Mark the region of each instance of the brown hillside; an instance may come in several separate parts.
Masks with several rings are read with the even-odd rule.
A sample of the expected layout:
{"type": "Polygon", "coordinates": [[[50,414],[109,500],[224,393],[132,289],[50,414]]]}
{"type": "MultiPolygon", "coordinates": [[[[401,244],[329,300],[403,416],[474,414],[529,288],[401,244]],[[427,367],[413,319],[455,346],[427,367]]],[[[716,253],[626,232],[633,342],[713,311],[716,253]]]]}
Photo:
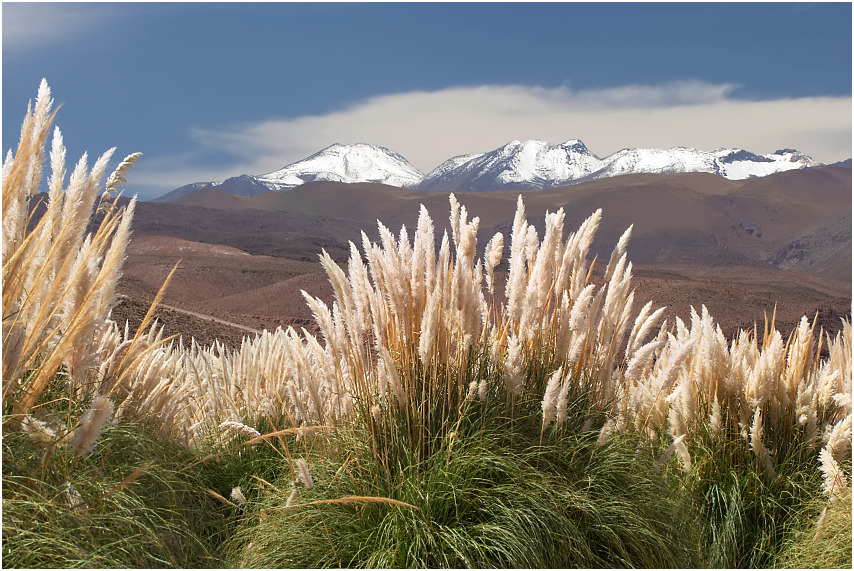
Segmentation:
{"type": "MultiPolygon", "coordinates": [[[[523,192],[529,220],[541,228],[543,212],[565,208],[567,228],[574,228],[598,207],[603,209],[603,221],[592,250],[601,256],[608,255],[616,240],[631,223],[634,227],[630,253],[633,261],[642,264],[685,263],[718,266],[738,265],[772,267],[779,263],[790,263],[784,268],[793,269],[787,250],[798,249],[796,269],[824,273],[838,279],[851,279],[826,261],[850,251],[851,232],[831,218],[851,211],[851,168],[830,167],[778,173],[767,177],[736,181],[705,173],[670,175],[631,175],[546,190],[523,192]]],[[[373,237],[377,219],[396,231],[403,224],[412,229],[417,219],[419,204],[425,204],[439,228],[446,228],[447,193],[415,191],[375,184],[310,183],[287,192],[263,194],[231,201],[229,208],[251,209],[305,216],[313,231],[341,239],[359,241],[360,228],[373,237]]],[[[482,243],[497,230],[507,235],[519,193],[512,190],[484,193],[461,193],[456,196],[472,215],[480,216],[482,243]]],[[[221,191],[200,190],[181,198],[181,204],[212,207],[225,202],[221,191]]]]}
{"type": "MultiPolygon", "coordinates": [[[[690,319],[690,308],[706,305],[727,334],[760,323],[777,308],[777,327],[787,335],[801,315],[818,316],[820,326],[837,331],[842,316],[851,314],[851,168],[825,168],[781,173],[760,179],[730,181],[710,174],[632,175],[523,194],[528,218],[542,234],[543,212],[565,208],[567,231],[575,229],[594,209],[603,208],[603,220],[592,250],[605,260],[627,225],[635,224],[627,254],[635,266],[638,308],[648,300],[668,307],[667,318],[690,319]]],[[[287,192],[238,197],[213,189],[199,190],[172,203],[139,203],[134,221],[134,230],[120,291],[128,297],[116,311],[118,319],[137,319],[177,260],[182,260],[164,301],[175,310],[163,309],[168,331],[207,342],[217,337],[234,347],[248,331],[228,326],[228,322],[259,330],[291,325],[312,328],[312,317],[300,293],[301,289],[332,303],[332,291],[316,257],[324,248],[342,265],[349,256],[349,240],[360,246],[362,229],[375,241],[377,218],[397,234],[402,224],[414,229],[421,203],[428,207],[439,235],[448,226],[448,193],[415,191],[374,184],[310,183],[287,192]]],[[[479,242],[481,249],[495,231],[509,233],[519,192],[494,192],[456,195],[472,216],[480,216],[479,242]]]]}

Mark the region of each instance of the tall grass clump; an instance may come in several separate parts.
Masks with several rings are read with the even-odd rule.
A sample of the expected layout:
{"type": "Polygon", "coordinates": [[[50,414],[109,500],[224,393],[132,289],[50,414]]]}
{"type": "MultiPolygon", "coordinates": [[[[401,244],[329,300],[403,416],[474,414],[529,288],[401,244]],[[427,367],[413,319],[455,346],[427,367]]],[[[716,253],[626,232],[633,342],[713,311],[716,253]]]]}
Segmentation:
{"type": "MultiPolygon", "coordinates": [[[[509,414],[526,399],[542,400],[547,381],[561,365],[565,365],[542,409],[555,412],[543,426],[564,420],[567,400],[584,392],[593,407],[601,407],[615,395],[612,370],[619,347],[628,331],[633,294],[629,290],[631,267],[624,254],[628,231],[620,241],[606,269],[606,283],[598,288],[589,283],[590,271],[586,258],[602,212],[597,211],[563,242],[563,211],[546,215],[546,231],[542,241],[524,219],[524,207],[520,197],[511,237],[510,266],[505,305],[495,303],[494,268],[500,263],[504,237],[498,233],[488,243],[483,261],[475,259],[478,218],[469,219],[466,209],[451,195],[450,236],[444,232],[437,252],[433,221],[422,206],[412,243],[404,226],[397,237],[380,222],[380,244],[371,243],[363,233],[363,255],[353,243],[346,273],[324,253],[321,260],[336,294],[331,308],[306,294],[330,355],[326,394],[336,396],[328,407],[334,416],[351,411],[365,424],[373,448],[392,471],[400,453],[414,454],[417,461],[427,459],[453,430],[464,400],[474,394],[479,401],[498,400],[509,414]]],[[[634,328],[645,335],[659,313],[646,310],[634,328]]],[[[321,404],[322,391],[309,392],[310,402],[321,404]]]]}
{"type": "MultiPolygon", "coordinates": [[[[315,370],[323,371],[316,385],[310,374],[301,400],[294,379],[287,382],[291,417],[303,426],[324,422],[338,427],[314,462],[315,486],[309,492],[295,483],[291,460],[284,474],[260,499],[236,537],[241,564],[256,566],[517,566],[694,566],[697,560],[696,537],[679,495],[653,469],[652,457],[625,445],[631,435],[616,435],[607,443],[600,435],[605,411],[616,389],[612,372],[621,343],[629,331],[631,265],[625,261],[626,233],[615,248],[602,287],[591,285],[587,254],[601,214],[597,212],[563,242],[563,211],[548,215],[542,244],[524,218],[524,205],[519,200],[514,228],[506,304],[495,304],[493,273],[500,260],[503,238],[496,234],[487,247],[484,261],[474,260],[478,219],[469,220],[466,210],[451,196],[451,235],[443,234],[437,253],[433,222],[422,207],[412,243],[405,227],[396,237],[380,223],[380,244],[372,244],[363,233],[363,255],[353,243],[346,273],[324,253],[321,259],[336,293],[332,308],[306,295],[324,338],[324,347],[306,335],[290,349],[310,348],[315,370]]],[[[631,329],[631,343],[641,343],[661,313],[646,306],[631,329]]]]}
{"type": "Polygon", "coordinates": [[[139,331],[116,344],[118,328],[110,318],[128,239],[136,199],[121,207],[119,188],[139,154],[127,156],[101,186],[113,149],[102,155],[89,170],[85,154],[66,179],[66,152],[59,128],[54,129],[49,154],[46,149],[55,114],[48,84],[42,80],[35,103],[26,112],[16,153],[9,152],[2,167],[3,487],[3,564],[12,567],[164,567],[210,566],[219,562],[211,539],[224,527],[219,509],[204,493],[200,480],[180,470],[194,455],[175,439],[152,436],[163,427],[156,422],[134,423],[127,413],[133,403],[120,383],[161,340],[153,325],[147,336],[142,330],[151,320],[151,311],[139,331]],[[49,157],[50,167],[46,200],[36,203],[43,184],[43,166],[49,157]]]}
{"type": "Polygon", "coordinates": [[[851,541],[852,519],[852,507],[850,489],[841,495],[840,500],[835,506],[825,501],[816,501],[809,503],[797,517],[789,536],[785,541],[774,562],[776,568],[850,569],[852,565],[852,545],[851,541]]]}
{"type": "Polygon", "coordinates": [[[313,485],[310,489],[301,482],[297,471],[284,466],[278,479],[256,486],[228,554],[239,566],[256,567],[485,568],[602,567],[696,567],[699,560],[698,528],[677,488],[653,471],[654,457],[637,455],[636,443],[623,435],[597,448],[598,432],[567,434],[541,442],[534,408],[512,420],[479,402],[469,402],[455,430],[425,459],[417,462],[414,455],[400,457],[402,463],[390,474],[372,448],[367,434],[361,439],[342,434],[332,455],[327,441],[321,455],[308,448],[313,485]]]}
{"type": "Polygon", "coordinates": [[[796,514],[820,495],[833,502],[850,487],[851,391],[850,323],[846,322],[835,339],[827,339],[829,359],[819,360],[822,341],[805,317],[786,342],[773,327],[773,319],[766,327],[760,343],[750,332],[743,331],[728,344],[704,307],[701,313],[693,312],[690,327],[678,320],[676,330],[669,335],[657,361],[648,364],[646,373],[633,373],[639,368],[630,363],[626,372],[627,380],[609,421],[618,429],[647,433],[651,443],[671,444],[666,453],[674,453],[684,486],[693,491],[700,510],[707,519],[707,565],[715,567],[763,567],[771,564],[796,514]]]}
{"type": "MultiPolygon", "coordinates": [[[[564,237],[564,210],[546,214],[543,236],[527,220],[521,195],[509,236],[495,234],[477,258],[478,221],[450,194],[449,229],[438,240],[433,221],[423,205],[412,236],[404,226],[397,235],[379,222],[379,242],[352,243],[345,267],[320,254],[336,298],[331,305],[304,294],[322,335],[287,328],[245,339],[238,350],[165,339],[149,313],[135,333],[108,318],[129,235],[134,202],[121,209],[115,199],[135,154],[123,161],[97,197],[110,152],[88,169],[85,155],[66,182],[65,151],[58,129],[51,143],[47,200],[38,219],[34,214],[53,114],[45,82],[23,125],[20,145],[3,164],[3,310],[4,552],[16,565],[187,566],[217,563],[219,542],[240,566],[501,567],[760,567],[799,558],[804,530],[820,505],[818,531],[851,500],[851,325],[830,339],[805,318],[787,340],[769,321],[762,332],[741,331],[728,341],[704,307],[670,326],[650,302],[636,311],[627,251],[631,227],[621,236],[595,284],[589,251],[603,213],[597,211],[564,237]],[[494,276],[504,254],[509,239],[508,277],[501,293],[494,276]],[[140,450],[123,461],[121,448],[140,450]],[[120,534],[132,543],[117,548],[120,534]],[[31,552],[42,539],[43,555],[31,552]]],[[[808,542],[830,541],[816,532],[808,542]]]]}
{"type": "MultiPolygon", "coordinates": [[[[149,427],[128,422],[104,427],[96,444],[90,444],[90,451],[77,450],[58,438],[33,438],[31,432],[7,433],[3,439],[3,563],[8,568],[107,568],[152,567],[159,568],[220,567],[224,562],[218,553],[218,543],[225,540],[223,532],[227,527],[226,515],[215,500],[204,493],[206,483],[197,472],[181,471],[194,458],[190,451],[175,441],[164,439],[149,427]]],[[[45,432],[55,425],[53,419],[46,417],[41,423],[45,432]]]]}

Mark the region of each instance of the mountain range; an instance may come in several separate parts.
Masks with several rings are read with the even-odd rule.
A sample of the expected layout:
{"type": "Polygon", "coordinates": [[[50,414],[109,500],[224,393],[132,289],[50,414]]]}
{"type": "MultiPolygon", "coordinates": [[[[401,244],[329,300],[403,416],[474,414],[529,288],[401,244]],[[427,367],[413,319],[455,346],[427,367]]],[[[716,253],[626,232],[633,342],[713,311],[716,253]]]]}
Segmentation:
{"type": "Polygon", "coordinates": [[[790,148],[763,155],[735,148],[706,151],[683,147],[664,149],[624,149],[603,158],[593,154],[579,139],[572,139],[557,145],[538,140],[512,141],[490,152],[460,155],[447,160],[425,175],[399,154],[386,148],[362,143],[346,145],[336,143],[308,157],[276,171],[260,175],[245,174],[222,181],[196,182],[178,188],[160,197],[156,201],[171,201],[202,188],[217,188],[232,195],[249,196],[274,191],[286,191],[310,182],[379,183],[398,187],[422,190],[462,192],[480,192],[498,190],[539,190],[628,174],[669,174],[698,172],[715,174],[731,180],[761,177],[778,172],[821,165],[810,157],[790,148]]]}
{"type": "MultiPolygon", "coordinates": [[[[817,330],[838,331],[851,306],[851,164],[792,170],[735,181],[712,173],[636,174],[595,180],[524,193],[527,218],[540,237],[545,233],[543,213],[564,209],[566,232],[579,226],[593,211],[602,208],[602,220],[590,251],[593,281],[599,280],[615,244],[629,225],[634,225],[627,251],[636,277],[636,308],[649,301],[668,308],[665,314],[672,325],[677,315],[686,322],[702,303],[718,319],[727,337],[738,328],[750,328],[775,314],[775,325],[785,337],[797,325],[801,315],[818,316],[817,330]]],[[[139,202],[134,213],[133,234],[120,290],[141,319],[172,267],[181,260],[164,300],[166,305],[255,328],[311,327],[314,319],[300,292],[305,291],[331,304],[335,295],[317,255],[324,250],[343,267],[351,255],[350,241],[361,245],[363,232],[373,241],[381,239],[377,219],[393,231],[416,228],[421,204],[433,215],[437,241],[448,228],[448,193],[379,184],[313,181],[288,191],[238,196],[217,188],[201,188],[170,202],[139,202]]],[[[506,279],[506,259],[519,191],[457,193],[458,201],[479,218],[478,257],[489,237],[499,232],[504,236],[505,260],[495,271],[499,285],[506,279]]],[[[199,337],[223,328],[201,320],[191,327],[166,332],[199,337]]],[[[167,323],[190,318],[184,313],[168,315],[167,323]]],[[[233,331],[234,347],[239,347],[244,330],[233,331]]]]}

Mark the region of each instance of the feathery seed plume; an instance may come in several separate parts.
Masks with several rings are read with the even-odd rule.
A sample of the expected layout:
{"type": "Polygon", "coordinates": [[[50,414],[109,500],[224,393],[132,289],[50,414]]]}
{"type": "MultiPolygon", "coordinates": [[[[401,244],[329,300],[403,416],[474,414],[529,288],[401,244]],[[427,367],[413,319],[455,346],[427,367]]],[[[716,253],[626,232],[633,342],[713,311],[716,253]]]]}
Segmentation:
{"type": "Polygon", "coordinates": [[[71,444],[75,457],[91,453],[95,442],[100,436],[102,430],[111,419],[114,407],[111,401],[105,396],[100,396],[95,398],[90,409],[84,416],[79,426],[75,431],[71,440],[71,444]]]}
{"type": "Polygon", "coordinates": [[[608,419],[605,423],[600,431],[599,435],[595,444],[593,448],[597,448],[606,443],[609,439],[613,424],[612,419],[608,419]]]}
{"type": "Polygon", "coordinates": [[[523,364],[524,354],[522,349],[522,345],[518,337],[511,335],[508,339],[508,349],[504,364],[504,381],[507,388],[510,393],[515,396],[521,396],[523,379],[523,364]]]}
{"type": "Polygon", "coordinates": [[[556,415],[556,403],[558,395],[560,391],[560,385],[562,374],[562,368],[558,368],[551,376],[547,384],[542,401],[541,406],[543,413],[542,429],[547,428],[556,415]]]}
{"type": "Polygon", "coordinates": [[[838,505],[841,501],[844,490],[848,485],[847,481],[844,474],[833,456],[827,448],[823,448],[819,454],[820,468],[824,477],[824,490],[830,499],[833,506],[838,505]]]}
{"type": "Polygon", "coordinates": [[[672,455],[682,443],[686,436],[686,434],[682,434],[676,437],[672,443],[660,457],[656,461],[654,470],[659,470],[669,460],[672,455]]]}
{"type": "Polygon", "coordinates": [[[488,387],[486,379],[480,381],[478,388],[478,397],[481,402],[485,402],[487,395],[487,387],[488,387]]]}
{"type": "Polygon", "coordinates": [[[241,490],[241,489],[238,485],[237,487],[233,487],[230,496],[237,504],[242,505],[246,505],[247,501],[241,490]]]}
{"type": "Polygon", "coordinates": [[[253,428],[238,421],[230,420],[222,422],[219,426],[219,430],[226,430],[252,438],[261,436],[260,432],[253,428]]]}
{"type": "Polygon", "coordinates": [[[571,387],[571,383],[569,379],[565,379],[562,385],[561,390],[556,401],[556,409],[555,422],[557,425],[561,425],[566,421],[569,392],[571,387]]]}
{"type": "Polygon", "coordinates": [[[290,507],[296,498],[298,494],[298,490],[297,489],[293,489],[290,493],[286,501],[285,507],[290,507]]]}
{"type": "Polygon", "coordinates": [[[716,393],[712,402],[709,420],[709,430],[712,435],[716,437],[721,435],[722,426],[721,407],[716,393]]]}
{"type": "Polygon", "coordinates": [[[25,433],[36,439],[41,445],[46,446],[51,444],[57,441],[56,432],[45,423],[31,416],[27,415],[22,422],[21,427],[25,433]]]}
{"type": "Polygon", "coordinates": [[[309,471],[306,463],[304,459],[300,458],[296,460],[296,464],[299,471],[298,478],[303,484],[307,489],[312,489],[314,486],[312,477],[309,471]]]}
{"type": "Polygon", "coordinates": [[[762,410],[757,408],[754,415],[753,422],[750,432],[750,442],[751,448],[754,452],[760,464],[771,479],[776,478],[776,473],[773,463],[770,451],[764,445],[763,441],[764,431],[762,419],[762,410]]]}
{"type": "Polygon", "coordinates": [[[676,443],[675,449],[679,457],[680,461],[682,467],[684,472],[689,473],[691,470],[691,459],[689,451],[686,444],[683,439],[676,443]]]}

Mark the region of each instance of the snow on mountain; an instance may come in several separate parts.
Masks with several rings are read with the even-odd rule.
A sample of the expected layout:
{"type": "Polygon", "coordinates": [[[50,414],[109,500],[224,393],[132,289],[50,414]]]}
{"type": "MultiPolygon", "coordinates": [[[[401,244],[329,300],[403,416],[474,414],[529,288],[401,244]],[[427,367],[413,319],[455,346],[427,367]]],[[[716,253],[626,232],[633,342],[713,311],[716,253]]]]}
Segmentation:
{"type": "Polygon", "coordinates": [[[716,162],[719,167],[719,174],[729,179],[738,180],[755,176],[760,177],[769,175],[777,172],[802,168],[806,166],[818,166],[812,158],[792,149],[783,149],[767,155],[755,155],[746,151],[718,151],[716,162]]]}
{"type": "Polygon", "coordinates": [[[765,176],[777,172],[810,166],[816,164],[811,158],[791,150],[785,150],[767,155],[759,155],[738,149],[721,149],[709,152],[689,148],[679,147],[665,150],[661,149],[625,149],[603,159],[604,164],[603,168],[591,174],[591,178],[603,178],[634,173],[665,173],[706,172],[716,174],[732,180],[738,180],[756,176],[765,176]]]}
{"type": "Polygon", "coordinates": [[[350,145],[334,144],[313,155],[274,172],[254,177],[272,190],[288,190],[310,181],[332,181],[352,183],[361,182],[381,183],[401,187],[413,187],[425,176],[400,155],[385,148],[366,144],[354,144],[350,145]]]}
{"type": "Polygon", "coordinates": [[[581,141],[571,140],[559,145],[552,145],[546,142],[535,140],[521,141],[515,140],[491,152],[473,155],[464,155],[450,159],[429,173],[417,188],[424,190],[447,190],[451,188],[470,191],[495,190],[504,188],[523,189],[541,189],[571,182],[585,175],[590,166],[598,163],[599,159],[588,150],[581,141]]]}
{"type": "Polygon", "coordinates": [[[476,192],[505,189],[520,190],[535,190],[628,174],[706,172],[735,180],[819,165],[809,157],[791,149],[783,149],[767,155],[759,155],[740,149],[722,149],[706,151],[683,147],[664,149],[624,149],[603,158],[596,156],[580,140],[572,139],[557,145],[538,140],[512,141],[490,152],[460,155],[445,161],[425,176],[400,155],[386,148],[365,144],[334,144],[307,158],[270,173],[256,176],[242,175],[218,182],[188,184],[163,196],[157,200],[172,200],[200,188],[214,186],[232,194],[246,196],[271,191],[285,191],[311,181],[332,181],[348,183],[370,182],[424,190],[476,192]]]}
{"type": "Polygon", "coordinates": [[[447,161],[429,173],[417,188],[425,190],[468,191],[475,192],[500,189],[533,190],[628,174],[647,173],[661,173],[709,172],[731,179],[740,179],[815,165],[811,158],[789,149],[782,150],[768,155],[758,155],[739,149],[722,149],[711,152],[682,147],[667,149],[624,149],[601,159],[589,151],[580,140],[571,140],[556,146],[537,139],[523,142],[513,141],[491,152],[477,155],[456,157],[447,161]]]}

